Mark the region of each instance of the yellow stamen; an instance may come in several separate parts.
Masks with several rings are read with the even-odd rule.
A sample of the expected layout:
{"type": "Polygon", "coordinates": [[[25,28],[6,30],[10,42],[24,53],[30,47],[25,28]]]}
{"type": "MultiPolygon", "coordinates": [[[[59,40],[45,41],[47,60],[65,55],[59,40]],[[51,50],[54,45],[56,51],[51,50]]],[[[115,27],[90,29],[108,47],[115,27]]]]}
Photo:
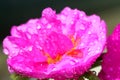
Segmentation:
{"type": "MultiPolygon", "coordinates": [[[[75,39],[74,36],[69,36],[73,44],[73,48],[69,51],[64,54],[68,54],[66,55],[70,56],[78,58],[81,58],[83,55],[84,54],[80,51],[82,50],[76,49],[76,47],[79,43],[80,41],[80,37],[79,39],[75,39]]],[[[55,58],[52,58],[50,54],[43,51],[43,53],[47,58],[48,65],[49,64],[54,64],[59,61],[60,61],[62,57],[63,56],[59,53],[58,52],[55,58]]]]}
{"type": "Polygon", "coordinates": [[[67,52],[67,55],[78,58],[81,58],[83,56],[83,52],[82,54],[81,50],[77,49],[72,49],[71,51],[67,52]]]}
{"type": "Polygon", "coordinates": [[[77,49],[76,48],[78,44],[79,44],[81,39],[80,38],[76,39],[75,40],[74,36],[71,35],[69,36],[73,44],[73,48],[69,51],[68,50],[67,55],[74,57],[79,57],[79,58],[83,56],[83,52],[82,54],[81,50],[77,49]]]}
{"type": "Polygon", "coordinates": [[[62,55],[59,54],[59,52],[55,58],[53,58],[47,53],[45,53],[45,55],[47,58],[48,65],[49,64],[56,63],[58,61],[62,58],[62,55]]]}
{"type": "Polygon", "coordinates": [[[74,36],[71,35],[70,38],[72,42],[74,47],[76,47],[79,43],[81,39],[80,38],[76,39],[75,40],[74,36]]]}

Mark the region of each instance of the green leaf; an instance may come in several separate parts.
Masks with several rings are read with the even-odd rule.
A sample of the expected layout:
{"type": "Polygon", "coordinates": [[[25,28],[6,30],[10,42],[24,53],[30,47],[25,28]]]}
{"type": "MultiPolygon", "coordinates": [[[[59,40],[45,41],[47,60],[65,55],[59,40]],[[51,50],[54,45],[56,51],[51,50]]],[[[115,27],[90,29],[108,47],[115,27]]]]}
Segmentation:
{"type": "Polygon", "coordinates": [[[29,78],[27,77],[22,76],[15,74],[13,74],[10,76],[11,80],[29,80],[29,78]]]}
{"type": "Polygon", "coordinates": [[[100,80],[98,76],[97,76],[95,71],[90,71],[86,73],[83,75],[84,77],[90,80],[100,80]]]}
{"type": "Polygon", "coordinates": [[[78,80],[84,80],[83,76],[81,78],[80,76],[78,80]]]}

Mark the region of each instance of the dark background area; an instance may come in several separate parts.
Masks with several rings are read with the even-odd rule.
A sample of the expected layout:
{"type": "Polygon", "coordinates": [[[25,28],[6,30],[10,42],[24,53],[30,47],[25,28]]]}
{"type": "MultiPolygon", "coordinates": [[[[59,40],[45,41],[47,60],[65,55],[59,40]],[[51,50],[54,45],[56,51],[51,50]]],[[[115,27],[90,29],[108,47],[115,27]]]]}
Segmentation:
{"type": "Polygon", "coordinates": [[[72,8],[77,8],[84,11],[88,14],[91,14],[107,10],[107,9],[115,7],[120,5],[120,0],[0,0],[0,41],[2,41],[5,36],[9,35],[10,29],[13,25],[18,25],[24,23],[30,19],[31,18],[37,18],[41,16],[41,12],[44,8],[48,7],[52,7],[54,9],[58,12],[59,12],[66,6],[68,6],[72,8]]]}
{"type": "Polygon", "coordinates": [[[101,18],[105,20],[108,26],[108,33],[111,33],[113,29],[116,24],[120,23],[120,0],[0,0],[0,80],[10,80],[9,77],[9,73],[7,69],[7,67],[6,60],[7,56],[3,54],[2,49],[2,42],[4,38],[8,35],[10,35],[10,30],[13,25],[19,25],[28,21],[29,19],[34,18],[39,18],[41,15],[42,10],[47,7],[51,7],[59,13],[64,7],[68,6],[72,8],[77,8],[77,9],[85,11],[87,15],[95,14],[99,15],[101,18]]]}

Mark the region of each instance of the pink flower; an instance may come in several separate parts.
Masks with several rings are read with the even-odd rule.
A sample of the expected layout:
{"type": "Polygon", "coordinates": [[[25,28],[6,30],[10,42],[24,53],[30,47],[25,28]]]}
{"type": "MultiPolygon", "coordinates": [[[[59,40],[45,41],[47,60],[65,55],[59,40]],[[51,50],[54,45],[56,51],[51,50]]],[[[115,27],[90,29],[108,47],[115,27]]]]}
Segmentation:
{"type": "Polygon", "coordinates": [[[107,53],[104,55],[102,65],[102,70],[99,75],[99,76],[101,79],[102,80],[120,80],[120,23],[119,26],[118,24],[112,34],[108,37],[107,42],[107,53]]]}
{"type": "Polygon", "coordinates": [[[23,24],[19,26],[13,26],[11,30],[11,36],[6,37],[3,42],[4,53],[8,55],[8,59],[7,62],[9,69],[10,72],[14,72],[22,75],[41,79],[46,78],[53,78],[57,80],[64,80],[68,78],[78,77],[88,70],[93,63],[100,55],[104,47],[104,46],[106,39],[106,25],[104,21],[99,19],[101,18],[100,17],[96,15],[87,16],[83,11],[80,11],[76,9],[73,10],[68,7],[66,7],[66,8],[62,10],[62,12],[58,14],[53,10],[51,8],[47,8],[43,10],[41,18],[29,20],[26,24],[23,24]]]}

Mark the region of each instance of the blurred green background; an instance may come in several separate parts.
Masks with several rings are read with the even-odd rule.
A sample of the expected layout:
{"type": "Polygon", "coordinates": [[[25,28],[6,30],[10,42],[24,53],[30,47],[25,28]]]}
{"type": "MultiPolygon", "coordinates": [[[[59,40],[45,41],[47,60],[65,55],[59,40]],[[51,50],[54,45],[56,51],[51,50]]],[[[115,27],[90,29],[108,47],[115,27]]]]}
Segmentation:
{"type": "Polygon", "coordinates": [[[108,33],[110,34],[115,26],[120,22],[120,0],[0,0],[0,45],[1,43],[0,48],[0,80],[10,80],[9,77],[9,75],[6,64],[6,60],[7,56],[4,55],[2,51],[2,42],[5,37],[11,33],[9,33],[11,26],[15,25],[19,25],[19,24],[27,22],[29,19],[33,18],[37,18],[41,16],[41,12],[44,8],[49,7],[51,7],[58,12],[59,12],[66,6],[68,6],[72,8],[78,8],[76,9],[82,10],[86,12],[86,14],[90,15],[92,14],[96,14],[100,16],[101,16],[101,18],[105,20],[108,26],[108,33]]]}

